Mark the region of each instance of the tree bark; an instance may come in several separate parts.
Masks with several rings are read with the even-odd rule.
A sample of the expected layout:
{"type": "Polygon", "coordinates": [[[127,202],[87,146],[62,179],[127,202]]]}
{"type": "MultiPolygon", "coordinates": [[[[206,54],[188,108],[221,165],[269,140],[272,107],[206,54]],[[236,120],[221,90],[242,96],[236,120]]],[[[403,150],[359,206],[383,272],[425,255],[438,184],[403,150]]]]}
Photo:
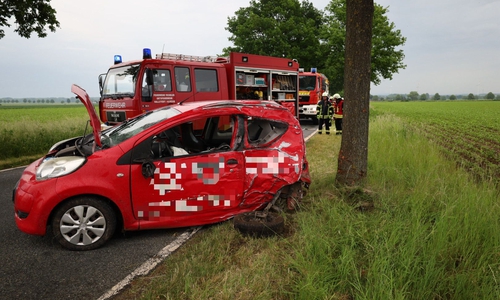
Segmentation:
{"type": "Polygon", "coordinates": [[[369,113],[370,80],[371,64],[372,29],[374,9],[374,0],[347,0],[346,42],[344,79],[344,106],[343,135],[338,160],[338,168],[335,183],[350,186],[362,186],[367,175],[368,145],[369,113]]]}

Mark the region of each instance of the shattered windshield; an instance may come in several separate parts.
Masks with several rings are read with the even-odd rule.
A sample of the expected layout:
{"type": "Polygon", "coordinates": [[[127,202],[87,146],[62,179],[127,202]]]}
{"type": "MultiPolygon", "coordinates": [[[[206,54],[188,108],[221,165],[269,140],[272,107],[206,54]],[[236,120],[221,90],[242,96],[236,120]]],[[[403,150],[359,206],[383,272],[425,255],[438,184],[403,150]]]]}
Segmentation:
{"type": "Polygon", "coordinates": [[[316,77],[314,76],[299,76],[299,89],[302,90],[306,90],[310,91],[315,89],[316,83],[316,77]]]}
{"type": "Polygon", "coordinates": [[[138,77],[140,65],[136,64],[137,65],[131,65],[118,68],[113,68],[109,70],[106,76],[103,88],[103,97],[126,97],[124,96],[132,97],[134,96],[136,83],[138,77]]]}
{"type": "Polygon", "coordinates": [[[158,123],[175,116],[181,113],[177,109],[169,107],[164,107],[164,108],[148,112],[138,116],[138,117],[130,119],[112,128],[102,132],[102,140],[103,148],[108,148],[116,145],[136,135],[150,127],[158,123]]]}

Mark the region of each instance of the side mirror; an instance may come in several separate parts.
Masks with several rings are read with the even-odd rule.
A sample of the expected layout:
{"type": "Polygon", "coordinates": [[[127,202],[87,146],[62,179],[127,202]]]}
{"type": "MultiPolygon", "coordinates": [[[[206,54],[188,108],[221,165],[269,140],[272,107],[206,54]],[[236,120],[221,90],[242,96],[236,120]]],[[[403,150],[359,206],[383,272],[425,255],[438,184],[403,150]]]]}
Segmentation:
{"type": "Polygon", "coordinates": [[[153,71],[151,69],[147,68],[145,71],[146,77],[146,82],[148,86],[152,86],[154,83],[154,78],[153,71]]]}
{"type": "Polygon", "coordinates": [[[145,102],[151,102],[152,100],[152,96],[154,81],[154,77],[153,72],[151,69],[147,68],[146,70],[145,68],[145,79],[147,86],[142,87],[142,101],[145,102]]]}
{"type": "Polygon", "coordinates": [[[153,178],[156,167],[155,166],[152,162],[148,161],[149,162],[144,162],[142,165],[142,174],[146,179],[149,178],[153,178]]]}
{"type": "Polygon", "coordinates": [[[102,97],[103,93],[103,86],[106,74],[100,74],[98,77],[99,87],[100,94],[102,97]]]}

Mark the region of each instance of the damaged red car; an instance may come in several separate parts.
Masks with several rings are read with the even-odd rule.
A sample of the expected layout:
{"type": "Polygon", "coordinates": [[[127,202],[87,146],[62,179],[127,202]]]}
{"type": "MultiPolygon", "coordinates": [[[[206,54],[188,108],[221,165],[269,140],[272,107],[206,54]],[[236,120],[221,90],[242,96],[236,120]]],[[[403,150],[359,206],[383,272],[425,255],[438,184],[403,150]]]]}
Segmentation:
{"type": "Polygon", "coordinates": [[[280,201],[285,208],[294,208],[303,196],[310,183],[303,136],[299,121],[284,107],[272,101],[239,100],[186,102],[147,112],[113,127],[101,131],[101,125],[88,95],[83,89],[73,84],[72,91],[84,104],[89,112],[92,133],[56,143],[45,156],[34,162],[25,169],[14,191],[15,221],[20,230],[31,235],[44,235],[50,231],[62,246],[71,250],[91,250],[101,246],[112,237],[116,230],[132,231],[137,230],[196,226],[220,222],[234,217],[235,226],[243,232],[265,228],[274,228],[281,216],[272,210],[280,201]]]}

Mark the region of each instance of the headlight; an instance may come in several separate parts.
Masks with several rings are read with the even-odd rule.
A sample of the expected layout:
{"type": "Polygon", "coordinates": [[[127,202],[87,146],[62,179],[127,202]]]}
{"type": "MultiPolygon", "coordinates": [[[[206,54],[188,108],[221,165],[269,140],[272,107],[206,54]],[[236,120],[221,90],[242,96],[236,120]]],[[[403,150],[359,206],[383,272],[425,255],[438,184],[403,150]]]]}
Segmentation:
{"type": "Polygon", "coordinates": [[[81,157],[66,156],[68,157],[59,157],[50,159],[45,161],[41,163],[36,172],[36,180],[42,180],[63,176],[68,174],[76,170],[85,163],[86,159],[81,157]]]}

